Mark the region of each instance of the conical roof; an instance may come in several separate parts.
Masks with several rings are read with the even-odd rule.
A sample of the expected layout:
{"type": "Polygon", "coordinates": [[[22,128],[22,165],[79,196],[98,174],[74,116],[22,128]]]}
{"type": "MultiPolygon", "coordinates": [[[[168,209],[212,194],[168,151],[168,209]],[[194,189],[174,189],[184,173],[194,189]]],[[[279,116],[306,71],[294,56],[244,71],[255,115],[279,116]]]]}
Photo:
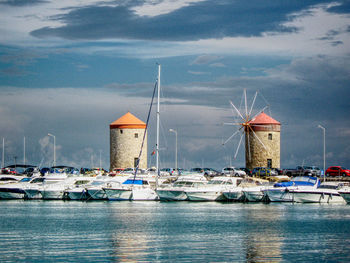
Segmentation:
{"type": "Polygon", "coordinates": [[[146,123],[145,123],[139,119],[129,112],[127,112],[127,113],[115,121],[110,124],[110,129],[118,128],[121,129],[142,129],[146,128],[146,123]]]}
{"type": "Polygon", "coordinates": [[[277,121],[265,113],[263,112],[261,112],[261,113],[250,121],[249,120],[249,124],[262,125],[266,124],[273,125],[280,125],[280,122],[277,121]]]}

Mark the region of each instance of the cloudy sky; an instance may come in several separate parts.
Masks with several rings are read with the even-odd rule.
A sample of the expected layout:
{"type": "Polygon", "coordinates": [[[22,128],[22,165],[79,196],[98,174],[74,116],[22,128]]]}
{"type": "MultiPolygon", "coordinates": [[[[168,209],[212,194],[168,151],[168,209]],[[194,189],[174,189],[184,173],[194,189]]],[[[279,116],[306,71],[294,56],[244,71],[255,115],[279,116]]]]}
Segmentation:
{"type": "MultiPolygon", "coordinates": [[[[267,105],[266,113],[281,122],[281,167],[290,167],[303,164],[323,166],[323,134],[319,124],[326,128],[327,165],[342,165],[350,168],[350,1],[344,1],[231,0],[210,1],[206,0],[59,0],[0,0],[0,137],[5,139],[5,165],[23,161],[24,143],[25,136],[26,162],[46,166],[51,165],[53,158],[53,138],[46,135],[50,133],[56,136],[57,163],[78,166],[98,166],[100,158],[104,167],[109,169],[109,124],[129,111],[142,120],[146,120],[157,72],[157,62],[162,65],[161,82],[161,167],[174,166],[175,135],[168,130],[175,129],[178,133],[179,166],[187,168],[204,165],[222,169],[225,165],[244,166],[244,152],[242,146],[234,159],[240,136],[236,136],[225,144],[221,144],[235,132],[235,127],[222,123],[239,121],[238,116],[232,108],[230,101],[242,110],[244,106],[243,91],[246,90],[248,105],[251,105],[255,92],[259,92],[252,112],[257,112],[267,105]]],[[[155,113],[153,108],[149,131],[148,152],[155,148],[155,113]]],[[[149,159],[150,166],[155,165],[154,157],[149,159]]]]}

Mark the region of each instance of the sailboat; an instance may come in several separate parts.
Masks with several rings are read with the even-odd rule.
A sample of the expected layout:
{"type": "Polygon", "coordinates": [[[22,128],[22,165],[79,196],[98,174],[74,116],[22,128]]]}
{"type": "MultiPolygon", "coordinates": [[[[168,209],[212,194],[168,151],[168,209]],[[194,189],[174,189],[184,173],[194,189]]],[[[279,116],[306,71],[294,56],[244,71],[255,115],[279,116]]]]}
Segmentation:
{"type": "Polygon", "coordinates": [[[160,97],[160,76],[161,66],[162,65],[158,64],[158,76],[156,84],[154,88],[150,109],[148,114],[144,136],[140,152],[135,171],[133,176],[129,178],[119,186],[115,187],[105,187],[103,188],[109,200],[116,200],[123,201],[121,200],[138,201],[145,201],[158,200],[159,198],[155,190],[158,186],[159,168],[159,119],[160,97]],[[157,131],[156,154],[156,169],[157,173],[155,177],[151,175],[145,175],[143,176],[137,175],[139,165],[139,161],[142,153],[143,144],[145,140],[146,132],[148,126],[150,114],[151,110],[156,89],[157,89],[157,131]],[[155,181],[155,183],[151,183],[155,181]]]}

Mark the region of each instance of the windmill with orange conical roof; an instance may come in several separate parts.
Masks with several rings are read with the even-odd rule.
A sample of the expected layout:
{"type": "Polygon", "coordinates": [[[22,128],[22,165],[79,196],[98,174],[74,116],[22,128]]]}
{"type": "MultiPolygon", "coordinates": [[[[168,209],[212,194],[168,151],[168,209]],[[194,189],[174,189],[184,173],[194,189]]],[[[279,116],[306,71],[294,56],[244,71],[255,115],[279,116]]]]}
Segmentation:
{"type": "Polygon", "coordinates": [[[243,113],[230,101],[230,103],[236,113],[240,119],[238,122],[230,123],[226,123],[224,124],[237,126],[238,128],[223,144],[223,145],[237,135],[240,134],[239,142],[235,152],[234,159],[236,159],[244,134],[245,136],[245,150],[246,168],[251,169],[258,167],[280,168],[280,123],[268,115],[264,111],[267,107],[267,106],[254,115],[252,114],[255,101],[258,93],[256,92],[249,110],[248,109],[246,91],[244,89],[244,101],[245,103],[243,113]]]}

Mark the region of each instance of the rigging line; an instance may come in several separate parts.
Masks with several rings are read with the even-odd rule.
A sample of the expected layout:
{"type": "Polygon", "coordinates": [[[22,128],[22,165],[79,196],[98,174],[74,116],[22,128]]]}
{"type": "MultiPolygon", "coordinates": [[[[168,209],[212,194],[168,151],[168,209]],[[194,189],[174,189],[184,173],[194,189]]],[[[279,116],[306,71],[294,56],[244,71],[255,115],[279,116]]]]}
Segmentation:
{"type": "Polygon", "coordinates": [[[158,80],[157,80],[154,87],[153,93],[149,110],[146,123],[144,134],[143,138],[139,155],[137,160],[137,164],[135,170],[134,178],[133,181],[135,181],[137,173],[139,166],[141,156],[145,139],[147,133],[148,123],[149,125],[150,114],[152,109],[153,101],[155,96],[155,92],[157,89],[158,80]]]}
{"type": "Polygon", "coordinates": [[[262,93],[259,93],[267,105],[269,109],[269,114],[271,115],[270,105],[263,95],[262,93]]]}

